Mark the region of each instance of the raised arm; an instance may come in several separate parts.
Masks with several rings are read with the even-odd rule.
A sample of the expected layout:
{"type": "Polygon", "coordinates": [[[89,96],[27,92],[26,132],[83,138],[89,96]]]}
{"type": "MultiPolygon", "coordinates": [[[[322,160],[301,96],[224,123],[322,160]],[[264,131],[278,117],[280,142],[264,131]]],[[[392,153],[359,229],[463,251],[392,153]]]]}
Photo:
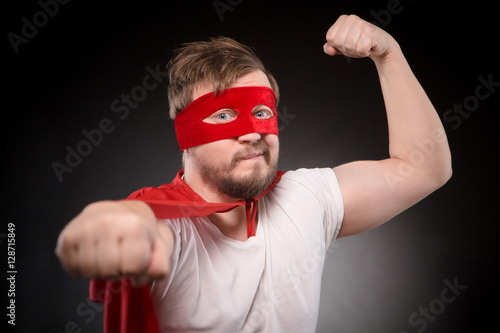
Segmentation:
{"type": "Polygon", "coordinates": [[[340,17],[328,31],[324,48],[325,53],[332,55],[340,54],[355,58],[370,57],[375,63],[379,76],[386,108],[389,132],[389,159],[377,161],[358,161],[342,165],[334,168],[339,181],[343,197],[345,209],[344,221],[339,237],[344,237],[371,229],[383,223],[419,201],[446,183],[452,174],[451,156],[443,126],[433,106],[411,70],[397,42],[386,32],[354,15],[340,17]]]}

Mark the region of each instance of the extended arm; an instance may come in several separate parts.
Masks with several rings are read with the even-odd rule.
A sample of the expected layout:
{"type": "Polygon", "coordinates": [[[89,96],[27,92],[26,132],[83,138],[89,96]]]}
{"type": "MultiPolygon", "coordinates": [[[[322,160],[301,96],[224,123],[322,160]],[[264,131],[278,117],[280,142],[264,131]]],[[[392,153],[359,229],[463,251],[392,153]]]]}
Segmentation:
{"type": "Polygon", "coordinates": [[[131,278],[132,283],[136,285],[144,285],[169,273],[169,259],[173,251],[174,241],[173,235],[169,227],[158,221],[150,208],[145,203],[138,201],[100,201],[89,205],[64,228],[60,234],[55,252],[64,268],[72,275],[76,277],[111,279],[116,279],[125,276],[131,278]]]}
{"type": "Polygon", "coordinates": [[[412,72],[397,42],[386,32],[371,24],[353,15],[340,17],[327,33],[327,42],[323,48],[328,55],[342,54],[351,57],[370,57],[375,63],[379,76],[386,108],[389,132],[389,158],[381,161],[358,161],[339,166],[334,169],[339,180],[345,207],[344,221],[339,237],[351,235],[371,229],[383,223],[419,201],[446,183],[451,176],[451,156],[443,126],[433,106],[412,72]]]}

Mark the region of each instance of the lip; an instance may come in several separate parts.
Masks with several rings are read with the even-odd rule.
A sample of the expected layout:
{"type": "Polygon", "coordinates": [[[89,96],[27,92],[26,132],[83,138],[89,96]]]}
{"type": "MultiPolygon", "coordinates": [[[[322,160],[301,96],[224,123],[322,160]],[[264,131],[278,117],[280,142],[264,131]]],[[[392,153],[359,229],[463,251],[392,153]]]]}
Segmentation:
{"type": "Polygon", "coordinates": [[[262,155],[263,157],[263,152],[261,151],[257,151],[257,152],[247,155],[243,157],[244,160],[248,160],[261,157],[262,155]]]}

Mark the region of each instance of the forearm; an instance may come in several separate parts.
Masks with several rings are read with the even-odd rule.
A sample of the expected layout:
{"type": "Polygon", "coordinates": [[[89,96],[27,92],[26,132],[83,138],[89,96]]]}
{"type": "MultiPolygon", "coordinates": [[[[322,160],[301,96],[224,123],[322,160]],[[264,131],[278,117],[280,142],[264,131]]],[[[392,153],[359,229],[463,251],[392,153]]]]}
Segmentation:
{"type": "Polygon", "coordinates": [[[424,175],[444,182],[451,176],[451,156],[443,126],[437,113],[428,97],[414,75],[398,45],[394,41],[394,45],[384,57],[374,60],[378,71],[386,108],[389,132],[389,153],[392,158],[399,159],[424,175]]]}

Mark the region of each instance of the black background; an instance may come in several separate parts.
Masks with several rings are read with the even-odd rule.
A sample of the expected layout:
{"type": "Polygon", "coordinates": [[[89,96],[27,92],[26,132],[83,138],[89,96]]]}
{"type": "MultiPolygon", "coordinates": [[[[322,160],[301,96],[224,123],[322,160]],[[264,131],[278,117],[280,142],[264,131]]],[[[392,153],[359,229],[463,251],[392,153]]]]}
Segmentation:
{"type": "MultiPolygon", "coordinates": [[[[169,114],[165,80],[122,119],[110,109],[112,102],[142,84],[147,66],[163,70],[174,49],[182,43],[224,35],[253,47],[280,84],[281,94],[281,131],[281,170],[333,166],[359,159],[387,158],[388,139],[382,96],[372,60],[325,56],[322,50],[326,32],[340,14],[355,14],[371,22],[394,1],[233,1],[232,10],[218,15],[212,1],[111,2],[73,1],[61,6],[16,53],[7,37],[10,32],[20,35],[24,16],[33,23],[33,15],[42,10],[37,1],[9,2],[4,5],[4,49],[3,138],[4,192],[7,199],[1,233],[3,306],[2,325],[7,324],[7,223],[16,224],[16,332],[101,332],[102,308],[88,305],[87,281],[71,279],[63,270],[53,253],[58,235],[63,226],[87,204],[97,200],[123,198],[136,189],[170,182],[182,164],[169,114]],[[67,146],[74,148],[85,138],[81,131],[96,129],[103,118],[109,118],[114,127],[70,173],[64,173],[60,182],[52,167],[54,161],[65,164],[67,146]]],[[[500,86],[485,99],[480,101],[468,117],[460,116],[460,122],[443,118],[452,151],[454,176],[444,187],[380,228],[336,242],[325,266],[318,332],[468,332],[498,328],[498,195],[499,149],[498,120],[500,86]],[[439,299],[446,281],[455,281],[468,287],[425,326],[409,324],[409,316],[439,299]]],[[[497,63],[499,25],[494,2],[439,2],[401,0],[396,12],[377,22],[395,37],[441,117],[454,105],[472,100],[481,77],[500,82],[500,72],[497,63]]]]}

